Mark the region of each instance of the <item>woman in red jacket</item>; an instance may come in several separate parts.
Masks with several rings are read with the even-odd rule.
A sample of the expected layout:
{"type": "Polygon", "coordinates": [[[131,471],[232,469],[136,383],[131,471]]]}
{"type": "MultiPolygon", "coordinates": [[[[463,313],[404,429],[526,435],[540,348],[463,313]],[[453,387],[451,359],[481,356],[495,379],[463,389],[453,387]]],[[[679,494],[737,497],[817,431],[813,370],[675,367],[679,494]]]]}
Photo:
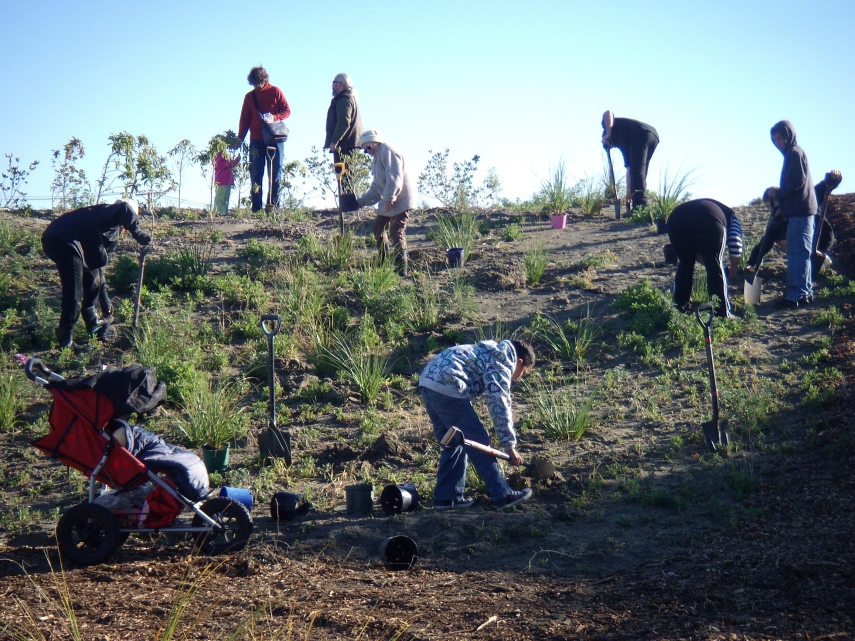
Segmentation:
{"type": "MultiPolygon", "coordinates": [[[[267,146],[263,140],[262,119],[266,122],[280,121],[289,117],[291,113],[289,105],[281,89],[270,84],[268,73],[262,66],[252,68],[247,79],[254,89],[246,94],[243,103],[240,119],[238,135],[238,145],[243,141],[248,130],[250,134],[250,163],[252,211],[256,212],[262,208],[262,188],[265,166],[268,155],[267,146]]],[[[278,201],[279,184],[284,153],[284,141],[271,148],[272,160],[272,193],[269,200],[275,207],[278,201]]]]}

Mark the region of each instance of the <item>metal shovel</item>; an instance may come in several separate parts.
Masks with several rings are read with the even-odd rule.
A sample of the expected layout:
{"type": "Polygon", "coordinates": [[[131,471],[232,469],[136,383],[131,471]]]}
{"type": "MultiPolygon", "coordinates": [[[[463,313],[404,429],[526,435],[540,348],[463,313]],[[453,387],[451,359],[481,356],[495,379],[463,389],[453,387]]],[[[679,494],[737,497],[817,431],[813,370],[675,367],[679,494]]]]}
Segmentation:
{"type": "Polygon", "coordinates": [[[757,305],[761,303],[761,291],[763,279],[759,277],[759,270],[762,264],[764,255],[771,249],[773,242],[769,237],[774,221],[774,207],[770,207],[770,211],[763,237],[762,236],[760,246],[756,263],[753,267],[753,276],[751,280],[746,279],[744,283],[744,300],[746,304],[757,305]]]}
{"type": "Polygon", "coordinates": [[[262,460],[269,458],[284,458],[288,466],[292,464],[291,436],[289,429],[277,427],[275,400],[275,385],[276,381],[275,372],[274,338],[281,328],[281,316],[274,314],[266,314],[262,316],[260,324],[262,331],[268,339],[268,350],[269,356],[268,371],[270,416],[269,425],[258,435],[258,442],[262,460]]]}
{"type": "Polygon", "coordinates": [[[697,307],[695,311],[696,318],[703,328],[706,352],[709,368],[709,377],[712,405],[712,420],[703,424],[704,439],[711,452],[715,452],[718,446],[726,447],[729,443],[728,421],[719,421],[719,402],[715,369],[711,341],[711,335],[710,330],[714,314],[712,304],[706,303],[697,307]],[[706,321],[701,316],[701,312],[707,312],[706,321]]]}
{"type": "Polygon", "coordinates": [[[137,328],[138,321],[141,304],[141,293],[143,282],[144,273],[146,261],[146,256],[148,252],[148,247],[145,246],[140,249],[139,256],[139,270],[134,302],[134,313],[132,326],[133,330],[137,328]]]}

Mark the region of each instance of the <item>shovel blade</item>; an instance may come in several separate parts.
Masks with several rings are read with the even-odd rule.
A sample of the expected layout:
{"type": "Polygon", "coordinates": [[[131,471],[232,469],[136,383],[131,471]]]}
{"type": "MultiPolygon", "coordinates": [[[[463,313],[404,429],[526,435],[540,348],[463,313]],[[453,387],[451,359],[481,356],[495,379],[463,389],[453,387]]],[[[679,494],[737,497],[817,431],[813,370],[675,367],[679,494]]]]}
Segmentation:
{"type": "Polygon", "coordinates": [[[719,427],[712,421],[703,423],[703,427],[704,439],[709,449],[713,453],[717,451],[717,448],[720,443],[719,427]]]}
{"type": "Polygon", "coordinates": [[[290,430],[274,426],[269,426],[263,430],[258,436],[258,445],[263,459],[272,458],[283,458],[290,467],[292,463],[291,437],[290,430]]]}
{"type": "Polygon", "coordinates": [[[761,290],[763,279],[756,274],[751,282],[746,279],[744,283],[744,301],[746,304],[757,305],[761,303],[761,290]]]}

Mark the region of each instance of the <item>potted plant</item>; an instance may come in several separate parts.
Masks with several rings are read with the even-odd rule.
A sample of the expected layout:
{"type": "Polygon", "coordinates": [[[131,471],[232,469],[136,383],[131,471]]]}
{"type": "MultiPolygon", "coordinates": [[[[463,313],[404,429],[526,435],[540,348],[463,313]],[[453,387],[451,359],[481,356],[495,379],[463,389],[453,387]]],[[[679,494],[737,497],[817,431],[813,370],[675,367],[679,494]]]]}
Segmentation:
{"type": "Polygon", "coordinates": [[[212,385],[209,380],[203,384],[195,385],[182,395],[183,401],[182,407],[185,417],[178,420],[178,427],[193,445],[202,449],[203,459],[209,472],[223,472],[228,466],[230,443],[235,438],[246,434],[245,407],[237,407],[241,394],[241,386],[235,382],[212,385]]]}

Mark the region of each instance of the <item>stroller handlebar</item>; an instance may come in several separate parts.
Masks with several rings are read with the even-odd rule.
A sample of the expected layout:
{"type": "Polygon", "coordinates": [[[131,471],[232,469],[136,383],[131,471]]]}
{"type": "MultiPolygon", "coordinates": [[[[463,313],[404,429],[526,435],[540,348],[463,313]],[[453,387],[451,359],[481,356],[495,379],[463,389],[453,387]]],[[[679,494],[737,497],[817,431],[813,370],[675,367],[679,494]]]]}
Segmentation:
{"type": "Polygon", "coordinates": [[[61,381],[65,379],[60,375],[52,371],[46,366],[40,358],[33,357],[28,359],[25,365],[25,373],[30,380],[45,385],[51,382],[61,381]],[[41,372],[33,372],[35,367],[41,372]]]}

